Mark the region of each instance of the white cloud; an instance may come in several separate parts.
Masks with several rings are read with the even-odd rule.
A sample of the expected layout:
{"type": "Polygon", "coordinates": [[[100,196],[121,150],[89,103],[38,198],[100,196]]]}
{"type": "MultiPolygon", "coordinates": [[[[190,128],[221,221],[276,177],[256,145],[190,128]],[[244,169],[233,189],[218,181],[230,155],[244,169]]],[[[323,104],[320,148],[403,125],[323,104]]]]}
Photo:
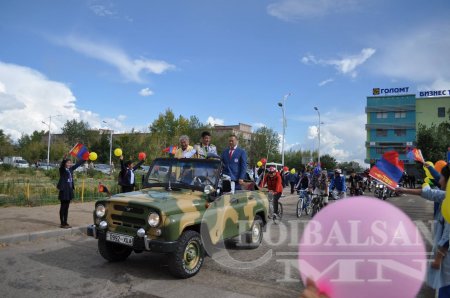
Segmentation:
{"type": "Polygon", "coordinates": [[[106,17],[110,17],[116,15],[117,13],[104,5],[96,4],[93,4],[89,5],[89,7],[97,16],[106,17]]]}
{"type": "Polygon", "coordinates": [[[224,125],[224,121],[223,119],[215,118],[211,116],[209,116],[206,122],[208,124],[212,126],[217,125],[224,125]]]}
{"type": "MultiPolygon", "coordinates": [[[[366,133],[365,129],[366,119],[366,115],[364,114],[359,115],[346,113],[341,113],[337,111],[331,111],[323,114],[320,120],[323,120],[324,124],[320,126],[320,155],[329,154],[339,161],[357,161],[362,163],[365,157],[365,149],[366,133]]],[[[311,150],[317,150],[318,144],[318,126],[313,125],[308,127],[307,135],[307,139],[303,145],[303,148],[311,150]]],[[[302,146],[294,146],[298,148],[302,146]]]]}
{"type": "Polygon", "coordinates": [[[375,54],[376,50],[371,48],[363,48],[359,54],[345,56],[340,59],[327,59],[329,60],[321,59],[316,59],[313,55],[309,55],[302,57],[301,62],[305,64],[316,64],[324,66],[333,66],[337,69],[339,73],[346,75],[350,75],[352,77],[356,77],[357,73],[356,68],[361,65],[365,63],[371,56],[375,54]]]}
{"type": "Polygon", "coordinates": [[[410,30],[399,35],[397,34],[390,36],[385,35],[376,43],[382,48],[379,52],[378,58],[374,62],[376,66],[372,68],[376,73],[395,79],[399,79],[414,82],[422,88],[430,90],[435,90],[443,88],[448,88],[450,84],[450,54],[450,38],[450,22],[445,23],[435,23],[421,26],[410,30]]]}
{"type": "Polygon", "coordinates": [[[318,86],[322,87],[323,86],[334,81],[334,80],[333,78],[329,78],[329,79],[319,82],[318,86]]]}
{"type": "Polygon", "coordinates": [[[280,0],[268,5],[267,10],[268,14],[285,21],[296,21],[302,19],[321,17],[329,14],[356,10],[360,5],[362,1],[352,0],[280,0]]]}
{"type": "Polygon", "coordinates": [[[69,36],[62,39],[54,40],[57,44],[68,47],[68,48],[92,58],[105,62],[117,68],[126,80],[140,83],[144,82],[142,75],[143,72],[157,74],[161,74],[167,71],[175,69],[175,66],[164,61],[160,60],[154,60],[143,58],[133,60],[121,49],[110,45],[92,42],[78,37],[69,36]]]}
{"type": "Polygon", "coordinates": [[[263,123],[259,123],[261,122],[257,123],[253,123],[252,126],[254,131],[258,129],[263,127],[267,127],[267,125],[263,123]]]}
{"type": "Polygon", "coordinates": [[[139,94],[142,96],[150,96],[154,94],[154,92],[148,88],[144,88],[140,90],[139,94]]]}
{"type": "MultiPolygon", "coordinates": [[[[0,62],[0,127],[7,134],[11,135],[13,140],[17,140],[23,134],[30,134],[36,130],[48,130],[48,125],[42,123],[42,121],[49,122],[49,116],[62,115],[57,117],[52,117],[52,123],[51,128],[52,132],[59,132],[66,121],[74,119],[88,122],[92,128],[101,127],[102,120],[98,114],[91,111],[78,109],[76,106],[76,99],[69,88],[63,83],[52,81],[47,78],[41,73],[27,67],[0,62]],[[5,109],[5,99],[9,108],[5,109]]],[[[120,123],[114,123],[111,127],[116,130],[124,130],[120,123]]]]}

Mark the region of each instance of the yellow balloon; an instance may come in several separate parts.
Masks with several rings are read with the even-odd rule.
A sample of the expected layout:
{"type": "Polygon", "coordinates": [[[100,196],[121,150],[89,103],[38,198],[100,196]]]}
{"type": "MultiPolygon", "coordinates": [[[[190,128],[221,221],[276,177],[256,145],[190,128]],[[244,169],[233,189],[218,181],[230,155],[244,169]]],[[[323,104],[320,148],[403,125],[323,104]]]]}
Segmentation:
{"type": "Polygon", "coordinates": [[[290,172],[292,173],[290,174],[295,174],[296,172],[295,168],[294,168],[293,169],[292,168],[290,172]]]}
{"type": "MultiPolygon", "coordinates": [[[[429,177],[431,180],[433,177],[429,171],[427,167],[423,166],[424,172],[425,170],[426,177],[429,177]]],[[[431,161],[428,161],[425,163],[431,166],[434,167],[434,165],[431,161]]]]}
{"type": "Polygon", "coordinates": [[[114,155],[118,157],[120,157],[122,154],[122,150],[120,148],[116,148],[114,151],[114,155]]]}
{"type": "Polygon", "coordinates": [[[445,220],[450,223],[450,178],[449,181],[447,181],[446,191],[446,195],[444,200],[441,206],[441,212],[445,220]]]}
{"type": "Polygon", "coordinates": [[[258,161],[257,164],[258,167],[261,167],[262,166],[262,162],[260,161],[258,161]]]}
{"type": "Polygon", "coordinates": [[[97,154],[95,152],[91,152],[89,155],[89,159],[92,161],[95,161],[97,158],[97,154]]]}

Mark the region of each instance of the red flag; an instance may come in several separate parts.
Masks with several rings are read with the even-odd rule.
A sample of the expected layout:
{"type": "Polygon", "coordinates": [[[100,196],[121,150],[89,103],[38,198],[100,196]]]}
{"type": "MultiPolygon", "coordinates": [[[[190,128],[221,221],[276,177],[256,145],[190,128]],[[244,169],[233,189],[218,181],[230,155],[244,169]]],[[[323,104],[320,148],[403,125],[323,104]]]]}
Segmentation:
{"type": "Polygon", "coordinates": [[[382,157],[370,170],[369,175],[380,182],[384,184],[390,188],[394,189],[398,186],[398,182],[399,182],[403,174],[404,170],[404,166],[403,162],[398,159],[399,155],[396,151],[389,151],[384,153],[382,157]]]}
{"type": "Polygon", "coordinates": [[[164,149],[163,148],[163,152],[165,152],[171,154],[175,154],[177,150],[177,146],[170,146],[168,147],[164,149]]]}
{"type": "Polygon", "coordinates": [[[407,155],[408,159],[420,162],[420,163],[424,163],[425,162],[422,154],[420,149],[414,148],[407,148],[407,155]]]}
{"type": "Polygon", "coordinates": [[[86,147],[83,144],[79,143],[78,143],[71,149],[72,150],[68,153],[75,157],[79,159],[88,160],[89,158],[89,152],[86,147]]]}

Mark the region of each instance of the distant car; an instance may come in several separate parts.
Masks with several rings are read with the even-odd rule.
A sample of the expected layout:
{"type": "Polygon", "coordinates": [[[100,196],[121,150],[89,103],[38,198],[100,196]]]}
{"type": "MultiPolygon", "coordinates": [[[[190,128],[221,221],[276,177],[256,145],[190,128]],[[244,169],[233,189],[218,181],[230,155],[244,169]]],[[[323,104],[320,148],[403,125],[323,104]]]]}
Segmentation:
{"type": "Polygon", "coordinates": [[[38,169],[42,169],[46,170],[53,169],[59,167],[59,165],[50,163],[44,163],[40,162],[42,163],[38,163],[38,169]]]}
{"type": "Polygon", "coordinates": [[[14,163],[14,167],[21,168],[29,168],[29,165],[27,161],[23,159],[19,160],[15,160],[14,163]]]}
{"type": "Polygon", "coordinates": [[[111,169],[110,165],[106,164],[94,164],[94,170],[96,170],[109,175],[111,171],[111,169]]]}

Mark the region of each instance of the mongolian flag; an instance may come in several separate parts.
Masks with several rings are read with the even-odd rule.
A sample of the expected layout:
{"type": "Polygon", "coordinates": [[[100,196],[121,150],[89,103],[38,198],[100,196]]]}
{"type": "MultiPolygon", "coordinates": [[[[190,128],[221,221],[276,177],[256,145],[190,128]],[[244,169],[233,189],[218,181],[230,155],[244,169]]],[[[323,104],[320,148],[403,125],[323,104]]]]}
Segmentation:
{"type": "Polygon", "coordinates": [[[98,190],[101,194],[101,192],[108,193],[106,194],[110,195],[110,193],[107,187],[101,183],[100,182],[98,186],[98,190]]]}
{"type": "Polygon", "coordinates": [[[162,151],[170,154],[172,154],[174,155],[175,154],[177,150],[177,146],[170,146],[166,148],[162,151]]]}
{"type": "Polygon", "coordinates": [[[82,144],[81,143],[77,143],[70,151],[69,154],[79,159],[88,160],[89,158],[89,152],[86,147],[82,144]]]}
{"type": "Polygon", "coordinates": [[[399,182],[403,174],[404,170],[404,166],[403,162],[398,159],[399,155],[396,151],[389,151],[384,153],[382,157],[370,170],[369,175],[378,181],[384,184],[390,188],[394,189],[398,186],[398,182],[399,182]]]}
{"type": "Polygon", "coordinates": [[[420,149],[414,148],[407,148],[407,155],[408,159],[412,160],[417,161],[423,164],[425,162],[422,154],[420,149]]]}

